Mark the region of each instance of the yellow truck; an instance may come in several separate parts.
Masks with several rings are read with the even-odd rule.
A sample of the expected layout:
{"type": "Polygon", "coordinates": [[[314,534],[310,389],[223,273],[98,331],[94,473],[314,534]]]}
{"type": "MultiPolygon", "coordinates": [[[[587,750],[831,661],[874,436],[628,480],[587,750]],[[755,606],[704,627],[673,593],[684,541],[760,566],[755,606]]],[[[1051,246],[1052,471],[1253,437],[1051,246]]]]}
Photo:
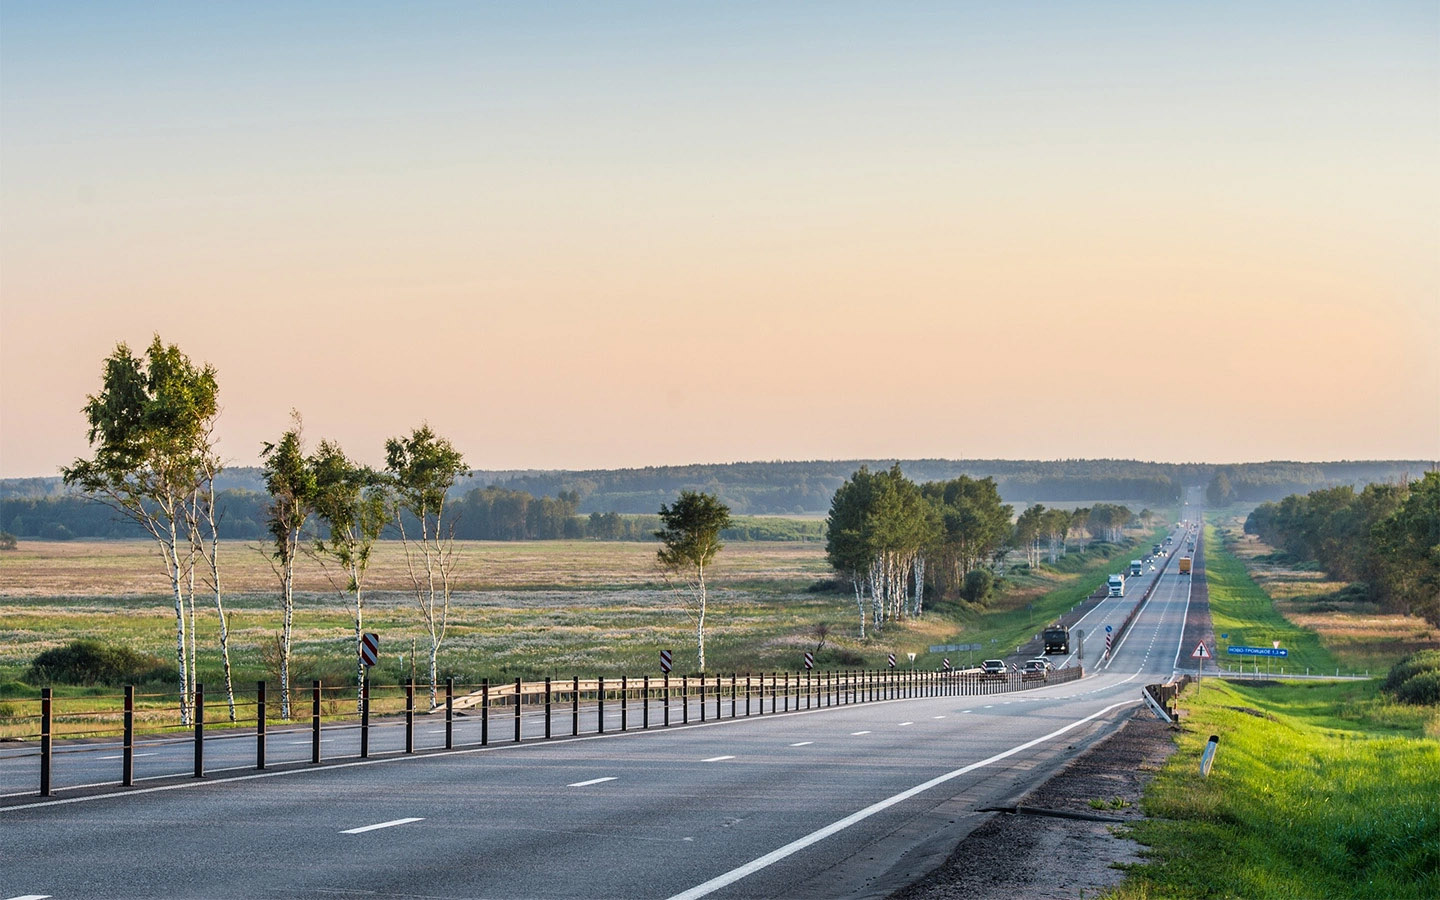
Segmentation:
{"type": "Polygon", "coordinates": [[[1179,575],[1189,576],[1191,574],[1192,562],[1191,557],[1181,557],[1179,561],[1179,575]]]}

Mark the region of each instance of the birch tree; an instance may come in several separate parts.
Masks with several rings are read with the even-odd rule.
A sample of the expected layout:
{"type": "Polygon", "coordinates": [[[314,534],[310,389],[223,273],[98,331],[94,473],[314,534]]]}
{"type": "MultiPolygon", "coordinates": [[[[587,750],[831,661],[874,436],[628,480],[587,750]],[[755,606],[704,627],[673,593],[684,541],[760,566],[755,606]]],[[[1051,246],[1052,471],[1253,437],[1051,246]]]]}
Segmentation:
{"type": "MultiPolygon", "coordinates": [[[[332,577],[331,584],[352,598],[357,672],[357,711],[362,707],[365,667],[359,653],[363,632],[364,602],[363,587],[373,546],[387,520],[387,497],[383,480],[377,473],[350,460],[336,443],[322,441],[313,458],[312,466],[316,482],[314,510],[327,531],[315,540],[313,550],[319,560],[334,559],[343,574],[343,587],[332,577]]],[[[329,578],[332,570],[327,567],[326,573],[329,578]]]]}
{"type": "Polygon", "coordinates": [[[210,437],[219,410],[216,372],[211,365],[196,366],[176,345],[165,345],[157,334],[141,359],[122,341],[105,361],[100,393],[88,396],[84,411],[93,458],[79,458],[61,471],[66,484],[78,486],[87,496],[110,507],[143,528],[156,545],[170,583],[176,619],[176,656],[181,724],[189,725],[193,679],[193,654],[188,648],[185,609],[186,587],[193,584],[194,547],[187,529],[187,508],[205,480],[204,460],[211,454],[210,437]]]}
{"type": "Polygon", "coordinates": [[[294,608],[294,567],[301,550],[301,532],[313,508],[316,482],[311,462],[304,454],[301,422],[298,413],[292,413],[292,427],[284,433],[278,442],[264,444],[262,452],[264,481],[271,498],[267,523],[273,547],[269,555],[280,584],[280,600],[282,612],[282,629],[279,641],[281,696],[281,717],[291,717],[291,680],[290,669],[294,608]]]}
{"type": "Polygon", "coordinates": [[[391,438],[386,444],[386,468],[393,494],[392,515],[400,535],[409,579],[420,616],[429,637],[429,689],[431,709],[437,706],[438,653],[447,629],[456,560],[454,545],[454,522],[445,517],[448,491],[465,471],[463,457],[449,441],[436,435],[428,425],[422,425],[406,437],[391,438]]]}
{"type": "Polygon", "coordinates": [[[719,539],[720,532],[731,524],[730,508],[712,494],[683,490],[676,501],[670,506],[662,504],[659,511],[662,527],[653,534],[663,544],[657,552],[657,560],[666,572],[680,578],[686,586],[689,608],[696,622],[697,671],[704,674],[706,666],[705,649],[708,594],[706,570],[723,545],[719,539]]]}
{"type": "MultiPolygon", "coordinates": [[[[192,547],[192,561],[196,558],[203,559],[206,565],[205,582],[213,593],[219,625],[219,639],[229,718],[232,723],[236,721],[236,708],[229,648],[228,618],[225,609],[220,577],[219,554],[219,514],[217,510],[215,480],[222,468],[221,462],[206,434],[205,451],[199,458],[203,480],[187,507],[187,527],[192,547]]],[[[192,567],[191,589],[192,641],[194,613],[193,596],[193,571],[192,567]]]]}

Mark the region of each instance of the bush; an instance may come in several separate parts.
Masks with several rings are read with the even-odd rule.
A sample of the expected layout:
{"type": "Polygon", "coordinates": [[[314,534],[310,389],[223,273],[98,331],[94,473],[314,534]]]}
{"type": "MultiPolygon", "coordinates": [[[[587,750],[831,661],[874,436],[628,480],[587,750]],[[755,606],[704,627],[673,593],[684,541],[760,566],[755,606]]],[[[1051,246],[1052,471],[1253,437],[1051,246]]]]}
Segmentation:
{"type": "Polygon", "coordinates": [[[1440,670],[1426,670],[1407,680],[1394,691],[1395,698],[1400,702],[1418,705],[1440,705],[1440,670]]]}
{"type": "Polygon", "coordinates": [[[1440,650],[1423,650],[1409,655],[1398,662],[1392,667],[1382,685],[1382,690],[1392,695],[1400,702],[1428,705],[1440,704],[1440,650]]]}
{"type": "Polygon", "coordinates": [[[18,542],[16,536],[7,531],[0,531],[0,550],[15,550],[18,546],[18,542]]]}
{"type": "Polygon", "coordinates": [[[163,660],[125,648],[108,646],[92,640],[73,641],[62,647],[44,651],[35,657],[25,677],[31,684],[114,685],[150,681],[168,677],[169,673],[163,660]]]}
{"type": "Polygon", "coordinates": [[[987,569],[976,569],[967,573],[961,591],[962,598],[971,603],[977,605],[983,604],[989,597],[994,589],[995,578],[992,572],[987,569]]]}

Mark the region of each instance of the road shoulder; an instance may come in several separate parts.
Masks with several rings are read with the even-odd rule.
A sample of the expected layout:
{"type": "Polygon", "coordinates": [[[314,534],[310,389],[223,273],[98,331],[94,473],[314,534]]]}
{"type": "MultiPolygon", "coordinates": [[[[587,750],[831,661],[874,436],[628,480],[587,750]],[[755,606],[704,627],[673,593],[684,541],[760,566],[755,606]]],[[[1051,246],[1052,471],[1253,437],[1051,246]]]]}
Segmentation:
{"type": "Polygon", "coordinates": [[[1062,818],[1037,814],[998,812],[963,839],[944,863],[923,878],[891,895],[893,900],[957,900],[979,896],[1072,897],[1098,893],[1119,883],[1125,876],[1114,864],[1140,862],[1137,843],[1116,833],[1121,823],[1143,818],[1138,805],[1145,786],[1176,748],[1170,729],[1146,711],[1137,711],[1121,728],[1080,755],[1058,773],[1019,799],[1015,805],[1026,810],[1043,810],[1120,820],[1116,822],[1062,818]]]}

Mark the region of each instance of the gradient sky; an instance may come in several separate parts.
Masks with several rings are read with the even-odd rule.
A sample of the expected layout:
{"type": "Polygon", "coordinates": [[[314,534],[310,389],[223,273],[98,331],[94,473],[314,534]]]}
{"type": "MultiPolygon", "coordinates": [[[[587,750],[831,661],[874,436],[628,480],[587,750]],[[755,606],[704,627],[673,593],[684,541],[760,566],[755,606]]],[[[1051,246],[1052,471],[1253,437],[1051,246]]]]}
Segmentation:
{"type": "Polygon", "coordinates": [[[47,475],[87,450],[81,408],[118,340],[141,348],[155,331],[220,371],[222,452],[247,466],[300,409],[310,438],[333,437],[362,460],[379,462],[383,440],[427,420],[477,467],[599,467],[780,458],[909,457],[1132,457],[1165,461],[1440,457],[1440,14],[1435,3],[683,3],[2,3],[0,7],[0,476],[47,475]]]}

